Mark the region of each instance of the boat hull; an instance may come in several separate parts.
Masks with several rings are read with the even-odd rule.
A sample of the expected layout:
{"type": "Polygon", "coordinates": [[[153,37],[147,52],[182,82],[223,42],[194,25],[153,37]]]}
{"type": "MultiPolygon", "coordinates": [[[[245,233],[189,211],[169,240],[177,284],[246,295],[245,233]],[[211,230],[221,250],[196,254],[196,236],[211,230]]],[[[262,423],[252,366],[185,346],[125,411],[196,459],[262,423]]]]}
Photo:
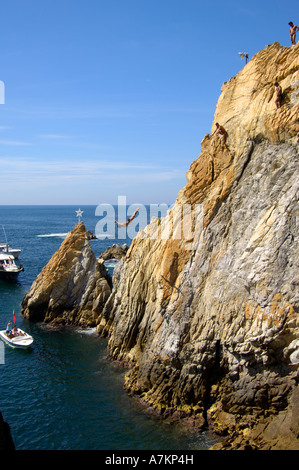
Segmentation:
{"type": "Polygon", "coordinates": [[[4,271],[0,271],[0,279],[3,280],[12,281],[17,279],[20,272],[24,270],[19,270],[17,271],[13,271],[15,272],[9,271],[11,272],[4,271]]]}
{"type": "Polygon", "coordinates": [[[29,347],[32,345],[33,341],[33,337],[22,330],[18,328],[18,332],[22,334],[19,336],[14,337],[10,338],[6,335],[6,331],[1,329],[0,334],[0,338],[7,344],[11,347],[14,348],[24,349],[29,347]]]}
{"type": "Polygon", "coordinates": [[[9,249],[9,252],[8,253],[13,255],[15,259],[18,259],[21,252],[21,250],[19,249],[9,249]]]}
{"type": "Polygon", "coordinates": [[[10,248],[8,245],[0,244],[0,252],[12,255],[15,259],[18,259],[21,252],[21,249],[18,249],[10,248]]]}
{"type": "Polygon", "coordinates": [[[24,270],[23,266],[17,266],[15,263],[14,266],[10,267],[6,266],[6,267],[1,266],[0,269],[0,279],[5,280],[13,280],[17,278],[20,272],[23,272],[24,270]]]}

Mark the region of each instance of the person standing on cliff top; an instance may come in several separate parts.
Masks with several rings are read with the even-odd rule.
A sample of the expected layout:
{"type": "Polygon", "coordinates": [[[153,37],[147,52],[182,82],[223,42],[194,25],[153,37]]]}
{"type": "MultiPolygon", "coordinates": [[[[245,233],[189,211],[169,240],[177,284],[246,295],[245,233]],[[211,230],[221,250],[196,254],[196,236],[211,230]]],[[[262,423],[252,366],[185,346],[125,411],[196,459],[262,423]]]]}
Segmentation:
{"type": "Polygon", "coordinates": [[[296,32],[299,31],[299,27],[293,24],[293,22],[289,22],[290,28],[290,36],[292,45],[296,45],[296,32]]]}
{"type": "Polygon", "coordinates": [[[282,89],[278,82],[275,82],[274,85],[276,88],[276,97],[275,101],[276,107],[277,109],[281,107],[282,97],[282,89]]]}
{"type": "Polygon", "coordinates": [[[227,135],[227,131],[225,130],[223,126],[222,126],[217,122],[214,124],[216,125],[216,129],[212,135],[220,135],[224,144],[226,141],[227,135]]]}

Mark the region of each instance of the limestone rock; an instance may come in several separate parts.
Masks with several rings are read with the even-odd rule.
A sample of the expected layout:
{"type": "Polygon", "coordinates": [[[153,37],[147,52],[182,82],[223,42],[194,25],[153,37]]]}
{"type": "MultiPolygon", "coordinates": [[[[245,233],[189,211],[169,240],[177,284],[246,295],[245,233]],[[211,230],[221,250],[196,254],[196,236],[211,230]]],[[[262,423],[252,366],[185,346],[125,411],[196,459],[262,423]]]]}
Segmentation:
{"type": "Polygon", "coordinates": [[[213,126],[217,121],[222,124],[228,133],[228,144],[236,147],[243,144],[248,139],[266,138],[274,142],[280,142],[294,136],[299,130],[298,111],[299,89],[299,58],[298,45],[294,48],[280,46],[277,41],[256,54],[238,74],[223,85],[221,95],[218,101],[213,126]],[[282,88],[283,94],[282,107],[277,110],[275,104],[276,91],[274,85],[275,81],[279,83],[282,88]]]}
{"type": "MultiPolygon", "coordinates": [[[[297,133],[299,129],[299,45],[287,49],[275,43],[255,55],[239,74],[224,85],[217,106],[214,121],[224,126],[229,133],[226,145],[216,136],[203,138],[200,157],[192,164],[187,174],[187,184],[179,193],[175,205],[163,220],[155,220],[133,240],[126,256],[115,269],[113,291],[103,310],[98,326],[98,333],[109,336],[110,356],[131,366],[125,381],[126,388],[166,416],[170,413],[208,423],[220,434],[252,448],[274,448],[278,441],[265,438],[271,434],[273,417],[287,416],[298,386],[299,323],[298,314],[298,197],[299,193],[297,133]],[[283,107],[275,108],[275,80],[280,83],[284,91],[283,107]],[[181,217],[186,209],[190,225],[181,217]],[[258,425],[262,422],[261,436],[257,438],[258,425]]],[[[284,426],[286,448],[293,448],[298,435],[298,426],[288,418],[289,426],[284,426]]]]}
{"type": "Polygon", "coordinates": [[[87,240],[96,240],[97,238],[94,234],[93,232],[88,230],[86,233],[86,236],[87,240]]]}
{"type": "Polygon", "coordinates": [[[95,326],[104,304],[111,293],[111,281],[103,262],[98,262],[86,237],[86,230],[83,222],[80,222],[67,236],[59,249],[52,257],[49,262],[43,269],[24,297],[22,303],[22,312],[24,316],[32,320],[66,324],[79,324],[83,326],[95,326]]]}
{"type": "Polygon", "coordinates": [[[116,259],[120,259],[126,256],[126,254],[128,250],[128,246],[125,244],[121,245],[117,244],[113,244],[110,248],[109,246],[103,253],[102,252],[99,258],[105,260],[116,259]]]}

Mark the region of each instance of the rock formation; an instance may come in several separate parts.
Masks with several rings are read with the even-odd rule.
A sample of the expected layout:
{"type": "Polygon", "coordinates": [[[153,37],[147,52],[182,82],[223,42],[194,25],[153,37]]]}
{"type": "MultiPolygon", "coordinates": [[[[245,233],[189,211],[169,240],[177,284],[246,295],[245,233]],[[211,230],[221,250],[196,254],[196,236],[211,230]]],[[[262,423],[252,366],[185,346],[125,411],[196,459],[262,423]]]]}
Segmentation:
{"type": "Polygon", "coordinates": [[[93,234],[94,233],[88,230],[86,233],[86,236],[87,240],[95,240],[98,238],[93,234]]]}
{"type": "Polygon", "coordinates": [[[15,446],[12,438],[9,425],[4,421],[1,412],[0,415],[0,451],[10,451],[15,450],[15,446]]]}
{"type": "Polygon", "coordinates": [[[113,244],[112,246],[107,248],[104,252],[102,252],[99,258],[105,260],[103,261],[114,259],[120,259],[126,256],[126,254],[128,250],[128,246],[125,244],[121,245],[117,244],[113,244]]]}
{"type": "Polygon", "coordinates": [[[86,230],[83,222],[79,222],[67,236],[59,249],[52,257],[49,262],[43,269],[23,299],[22,304],[22,312],[24,316],[32,320],[64,324],[79,324],[83,326],[95,326],[104,305],[111,292],[111,279],[103,263],[97,260],[86,237],[86,230]]]}
{"type": "Polygon", "coordinates": [[[206,135],[202,142],[200,155],[192,164],[187,174],[187,184],[180,192],[173,208],[163,220],[155,220],[134,239],[125,258],[118,263],[114,273],[114,288],[98,321],[98,333],[109,336],[110,357],[131,366],[125,380],[126,388],[164,416],[192,417],[200,427],[207,424],[228,441],[217,448],[298,449],[299,426],[298,409],[299,322],[298,317],[298,217],[299,45],[288,49],[275,43],[255,55],[239,74],[223,85],[211,130],[218,121],[229,132],[226,144],[217,136],[206,135]],[[277,80],[284,91],[283,107],[276,109],[274,84],[277,80]]]}

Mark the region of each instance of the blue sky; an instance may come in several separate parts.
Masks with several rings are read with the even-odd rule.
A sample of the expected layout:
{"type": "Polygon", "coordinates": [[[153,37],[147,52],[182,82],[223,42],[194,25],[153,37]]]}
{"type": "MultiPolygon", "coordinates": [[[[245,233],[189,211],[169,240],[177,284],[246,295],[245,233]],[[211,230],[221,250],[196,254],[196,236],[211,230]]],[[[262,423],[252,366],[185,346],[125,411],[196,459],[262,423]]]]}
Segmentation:
{"type": "Polygon", "coordinates": [[[200,153],[200,143],[205,134],[210,132],[216,105],[222,84],[236,74],[245,64],[238,55],[239,51],[248,52],[250,57],[267,45],[276,41],[285,46],[290,46],[288,21],[299,24],[298,1],[254,0],[246,2],[232,0],[208,2],[196,0],[2,0],[1,6],[0,80],[5,84],[5,104],[0,104],[0,165],[1,170],[0,204],[86,204],[117,203],[118,195],[126,195],[128,203],[173,203],[179,190],[186,184],[185,175],[191,163],[200,153]]]}

